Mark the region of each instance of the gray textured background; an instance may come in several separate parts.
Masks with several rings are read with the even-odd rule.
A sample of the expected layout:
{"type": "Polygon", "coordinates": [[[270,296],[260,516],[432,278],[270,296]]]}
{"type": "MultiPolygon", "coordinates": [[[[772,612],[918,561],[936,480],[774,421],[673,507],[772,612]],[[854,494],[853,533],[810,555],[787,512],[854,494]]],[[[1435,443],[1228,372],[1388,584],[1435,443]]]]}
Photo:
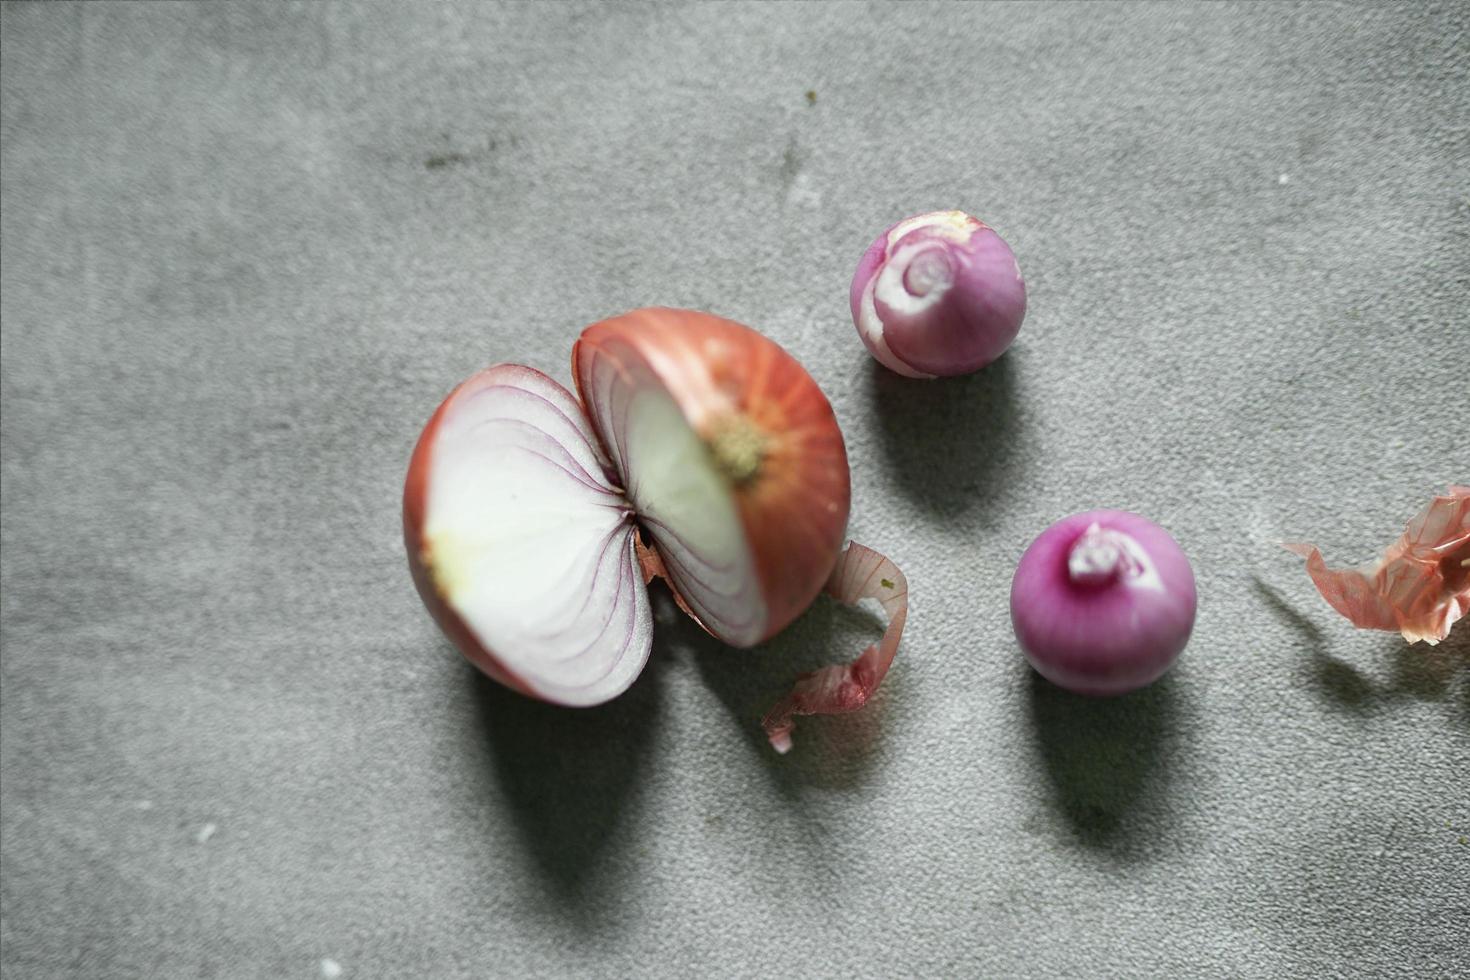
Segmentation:
{"type": "Polygon", "coordinates": [[[316,977],[329,958],[349,977],[575,975],[1450,976],[1470,968],[1470,630],[1433,651],[1339,622],[1276,541],[1307,537],[1344,561],[1369,558],[1431,494],[1470,476],[1465,367],[1470,360],[1470,22],[1464,5],[1124,7],[70,6],[28,3],[3,7],[3,797],[3,967],[9,977],[316,977]],[[480,679],[436,634],[411,587],[400,552],[399,485],[417,429],[451,385],[491,360],[520,359],[565,380],[572,336],[588,321],[649,303],[703,307],[760,327],[806,362],[835,403],[854,463],[853,533],[906,568],[915,602],[903,653],[880,699],[862,716],[803,723],[792,756],[774,757],[755,721],[798,669],[856,652],[871,627],[824,604],[760,651],[726,651],[663,608],[651,668],[619,702],[582,713],[527,703],[480,679]],[[1170,528],[1195,562],[1202,597],[1196,636],[1177,670],[1153,689],[1115,702],[1082,702],[1033,679],[1013,646],[1005,603],[1014,562],[1034,534],[1064,513],[1104,505],[1136,509],[1170,528]],[[907,384],[874,368],[847,319],[847,279],[870,238],[899,216],[940,206],[973,210],[1009,239],[1030,282],[1031,313],[1012,353],[977,377],[907,384]]]}

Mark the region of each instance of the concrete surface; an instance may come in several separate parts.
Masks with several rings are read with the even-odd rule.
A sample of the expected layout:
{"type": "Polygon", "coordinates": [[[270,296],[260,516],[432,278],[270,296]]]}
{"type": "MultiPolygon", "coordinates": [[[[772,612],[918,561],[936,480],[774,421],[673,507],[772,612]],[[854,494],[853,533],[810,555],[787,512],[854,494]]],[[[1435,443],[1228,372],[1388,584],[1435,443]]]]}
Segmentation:
{"type": "Polygon", "coordinates": [[[1470,477],[1465,368],[1470,359],[1470,62],[1466,5],[824,6],[46,5],[3,7],[3,751],[3,968],[9,978],[629,976],[1464,976],[1470,965],[1470,698],[1466,629],[1436,651],[1352,630],[1323,604],[1278,539],[1309,538],[1343,561],[1369,558],[1433,492],[1470,477]],[[856,476],[852,532],[906,568],[915,602],[903,653],[879,701],[860,717],[803,723],[787,759],[764,747],[755,721],[798,669],[856,652],[870,627],[825,605],[757,652],[726,651],[663,609],[651,669],[621,701],[580,714],[529,703],[485,683],[437,636],[408,582],[397,523],[400,479],[416,431],[449,386],[488,361],[518,359],[564,379],[574,331],[601,316],[653,302],[706,308],[761,327],[811,366],[844,423],[856,476]],[[1133,508],[1169,527],[1195,561],[1202,601],[1196,636],[1176,672],[1145,694],[1084,703],[1033,679],[1013,646],[1005,598],[1019,552],[1052,519],[1097,505],[1133,508]],[[847,277],[874,234],[906,213],[954,205],[984,216],[1011,242],[1030,281],[1031,312],[1013,352],[978,377],[908,384],[874,369],[847,319],[847,277]]]}

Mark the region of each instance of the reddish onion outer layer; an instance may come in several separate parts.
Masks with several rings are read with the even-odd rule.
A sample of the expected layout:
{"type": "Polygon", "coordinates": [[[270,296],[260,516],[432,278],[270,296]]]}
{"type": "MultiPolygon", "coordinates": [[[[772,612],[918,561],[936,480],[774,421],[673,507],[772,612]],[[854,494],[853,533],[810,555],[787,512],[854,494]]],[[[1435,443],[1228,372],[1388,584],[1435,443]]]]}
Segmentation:
{"type": "Polygon", "coordinates": [[[908,588],[905,576],[891,560],[855,542],[844,551],[826,586],[826,593],[841,603],[854,604],[867,597],[878,601],[889,618],[883,637],[850,664],[833,665],[801,676],[791,692],[768,711],[762,722],[771,744],[782,754],[790,749],[795,715],[844,713],[861,709],[881,684],[895,656],[907,616],[908,588]]]}
{"type": "Polygon", "coordinates": [[[1446,638],[1456,622],[1470,612],[1470,486],[1451,486],[1445,494],[1432,499],[1410,522],[1402,536],[1386,549],[1378,562],[1357,568],[1330,568],[1316,546],[1297,543],[1285,544],[1288,549],[1305,558],[1308,573],[1328,604],[1359,628],[1398,631],[1410,644],[1423,640],[1431,646],[1446,638]]]}
{"type": "MultiPolygon", "coordinates": [[[[712,635],[735,646],[749,646],[778,633],[810,605],[831,575],[843,543],[850,505],[850,477],[844,442],[830,404],[808,372],[779,345],[749,327],[711,314],[667,308],[645,308],[586,327],[573,348],[572,362],[575,384],[604,448],[618,464],[615,411],[595,390],[599,367],[605,365],[625,384],[646,384],[650,374],[668,390],[697,434],[711,445],[733,427],[748,424],[761,445],[757,470],[732,488],[751,553],[765,611],[763,628],[741,635],[702,614],[695,616],[712,635]]],[[[688,601],[695,590],[665,553],[671,585],[688,601]]]]}
{"type": "Polygon", "coordinates": [[[917,215],[895,224],[876,239],[860,259],[850,289],[851,313],[861,339],[878,361],[901,375],[917,378],[960,375],[978,370],[998,358],[1015,339],[1026,313],[1026,289],[1015,256],[1004,240],[980,220],[960,211],[941,211],[917,215]]]}
{"type": "Polygon", "coordinates": [[[1085,695],[1106,696],[1122,694],[1153,682],[1169,669],[1187,643],[1195,619],[1196,589],[1190,562],[1166,531],[1144,518],[1126,511],[1100,510],[1073,515],[1050,526],[1031,545],[1020,560],[1012,584],[1011,613],[1014,630],[1027,659],[1040,674],[1063,688],[1085,695]]]}

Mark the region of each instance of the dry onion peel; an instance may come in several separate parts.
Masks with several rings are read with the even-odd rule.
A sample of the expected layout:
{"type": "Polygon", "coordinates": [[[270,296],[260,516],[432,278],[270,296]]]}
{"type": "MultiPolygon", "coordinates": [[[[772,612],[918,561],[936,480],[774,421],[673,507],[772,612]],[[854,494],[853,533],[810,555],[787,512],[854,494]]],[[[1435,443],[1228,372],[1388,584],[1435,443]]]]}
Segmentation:
{"type": "Polygon", "coordinates": [[[1435,497],[1409,524],[1403,535],[1386,549],[1379,561],[1355,568],[1329,568],[1318,548],[1309,544],[1290,543],[1284,546],[1306,559],[1307,570],[1318,590],[1333,608],[1359,628],[1400,632],[1409,643],[1422,640],[1432,645],[1447,637],[1454,624],[1470,610],[1470,486],[1452,486],[1446,495],[1435,497]]]}
{"type": "MultiPolygon", "coordinates": [[[[471,662],[508,687],[554,703],[585,706],[610,700],[631,685],[650,655],[652,623],[646,583],[665,577],[681,608],[713,636],[734,646],[751,647],[786,627],[825,588],[844,601],[856,601],[865,586],[849,581],[854,560],[883,563],[878,580],[903,583],[893,563],[858,545],[842,552],[851,494],[845,446],[830,404],[806,370],[778,345],[742,324],[703,313],[659,308],[634,311],[587,327],[573,348],[572,363],[578,397],[536,370],[504,364],[480,372],[451,393],[428,423],[413,454],[404,495],[405,540],[419,593],[440,625],[471,662]]],[[[867,700],[891,662],[905,618],[894,596],[878,595],[892,617],[880,649],[860,656],[867,700]]],[[[805,714],[855,708],[807,696],[805,714]]]]}
{"type": "Polygon", "coordinates": [[[878,599],[889,619],[883,637],[849,664],[829,666],[801,676],[790,693],[775,705],[761,722],[774,749],[783,754],[791,748],[795,716],[844,713],[862,709],[881,684],[896,654],[908,612],[908,587],[903,573],[886,557],[862,545],[850,541],[824,590],[828,595],[842,603],[854,605],[866,598],[878,599]]]}

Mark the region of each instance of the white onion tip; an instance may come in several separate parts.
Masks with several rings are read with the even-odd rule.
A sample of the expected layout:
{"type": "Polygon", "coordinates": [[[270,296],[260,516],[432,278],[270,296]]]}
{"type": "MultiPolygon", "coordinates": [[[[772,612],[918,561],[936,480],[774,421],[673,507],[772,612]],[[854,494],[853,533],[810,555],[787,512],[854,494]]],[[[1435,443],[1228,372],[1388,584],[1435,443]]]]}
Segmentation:
{"type": "Polygon", "coordinates": [[[195,836],[196,843],[202,844],[206,843],[214,836],[218,829],[215,823],[210,822],[203,825],[198,831],[195,836]]]}
{"type": "Polygon", "coordinates": [[[333,959],[327,958],[322,958],[319,964],[320,975],[327,980],[335,980],[341,976],[343,971],[341,965],[333,959]]]}
{"type": "Polygon", "coordinates": [[[1290,179],[1288,174],[1282,173],[1278,178],[1278,184],[1283,186],[1288,184],[1290,179]]]}

